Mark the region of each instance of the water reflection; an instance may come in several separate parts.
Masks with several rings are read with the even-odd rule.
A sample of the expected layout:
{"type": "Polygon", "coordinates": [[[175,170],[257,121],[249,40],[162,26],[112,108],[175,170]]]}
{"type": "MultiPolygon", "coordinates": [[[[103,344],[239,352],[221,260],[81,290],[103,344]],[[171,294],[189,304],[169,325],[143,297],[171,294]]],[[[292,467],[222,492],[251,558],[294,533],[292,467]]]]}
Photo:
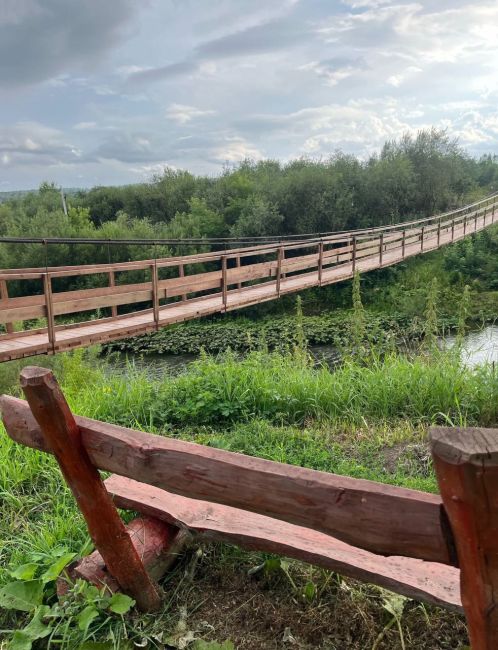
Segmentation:
{"type": "MultiPolygon", "coordinates": [[[[122,353],[115,353],[109,358],[111,370],[127,374],[129,365],[133,364],[137,369],[145,371],[150,378],[158,379],[166,375],[176,375],[183,371],[191,363],[198,358],[198,355],[191,354],[171,355],[137,355],[122,353]]],[[[461,357],[466,365],[473,366],[481,364],[498,362],[498,326],[494,325],[469,333],[465,338],[461,357]]],[[[310,354],[318,364],[324,364],[332,368],[336,366],[340,359],[340,355],[337,349],[330,345],[310,346],[310,354]]],[[[449,348],[455,344],[456,336],[448,336],[445,341],[449,348]]]]}
{"type": "MultiPolygon", "coordinates": [[[[462,359],[465,364],[473,367],[487,363],[494,363],[498,362],[498,325],[492,325],[476,331],[470,332],[465,337],[462,350],[462,359]]],[[[456,336],[448,336],[445,341],[450,348],[455,344],[456,336]]]]}

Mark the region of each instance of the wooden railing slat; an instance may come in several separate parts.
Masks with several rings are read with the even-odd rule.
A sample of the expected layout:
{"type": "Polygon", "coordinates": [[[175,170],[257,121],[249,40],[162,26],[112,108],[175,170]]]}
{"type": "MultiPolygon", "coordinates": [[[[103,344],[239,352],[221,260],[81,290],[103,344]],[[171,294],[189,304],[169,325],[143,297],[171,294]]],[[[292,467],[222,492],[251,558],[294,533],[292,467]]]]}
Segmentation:
{"type": "MultiPolygon", "coordinates": [[[[295,524],[313,528],[370,551],[383,554],[402,555],[449,564],[454,561],[443,518],[441,499],[437,496],[391,486],[278,463],[132,430],[76,416],[84,447],[94,465],[100,469],[116,473],[192,498],[211,501],[275,517],[295,524]]],[[[16,398],[3,396],[1,401],[4,423],[9,436],[22,444],[47,451],[41,432],[26,403],[16,398]]]]}

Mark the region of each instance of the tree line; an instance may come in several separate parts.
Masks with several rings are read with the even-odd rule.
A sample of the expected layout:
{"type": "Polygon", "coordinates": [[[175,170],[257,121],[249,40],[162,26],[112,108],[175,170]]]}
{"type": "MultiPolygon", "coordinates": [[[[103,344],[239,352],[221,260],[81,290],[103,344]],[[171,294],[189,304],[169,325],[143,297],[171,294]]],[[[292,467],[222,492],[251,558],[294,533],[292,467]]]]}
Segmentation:
{"type": "MultiPolygon", "coordinates": [[[[196,238],[275,236],[324,232],[376,226],[428,216],[479,198],[498,188],[498,156],[488,155],[477,159],[469,155],[447,132],[431,129],[385,143],[381,151],[365,160],[338,152],[323,160],[300,159],[285,163],[274,160],[244,161],[235,168],[228,168],[216,177],[196,176],[187,171],[168,169],[148,182],[120,187],[99,187],[75,192],[68,197],[68,215],[63,212],[59,189],[46,181],[37,191],[9,199],[0,205],[0,237],[81,237],[111,239],[196,238]]],[[[120,261],[151,256],[151,247],[125,245],[113,248],[91,245],[43,247],[39,245],[0,244],[0,268],[120,261]]],[[[154,254],[186,253],[195,251],[164,248],[154,254]]]]}

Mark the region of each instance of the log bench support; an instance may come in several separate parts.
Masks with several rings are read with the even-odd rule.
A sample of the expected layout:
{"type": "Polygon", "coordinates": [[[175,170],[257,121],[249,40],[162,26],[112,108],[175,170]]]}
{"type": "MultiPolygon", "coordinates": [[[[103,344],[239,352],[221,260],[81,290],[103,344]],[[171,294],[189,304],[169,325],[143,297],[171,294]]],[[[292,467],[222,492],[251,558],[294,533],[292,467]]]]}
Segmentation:
{"type": "Polygon", "coordinates": [[[134,598],[141,611],[152,611],[160,608],[161,600],[159,590],[148,574],[110,496],[107,491],[97,470],[91,462],[85,449],[82,444],[80,432],[63,394],[55,378],[50,370],[36,367],[25,367],[21,373],[21,384],[32,413],[40,428],[47,445],[52,451],[86,521],[89,532],[109,571],[123,590],[134,598]]]}

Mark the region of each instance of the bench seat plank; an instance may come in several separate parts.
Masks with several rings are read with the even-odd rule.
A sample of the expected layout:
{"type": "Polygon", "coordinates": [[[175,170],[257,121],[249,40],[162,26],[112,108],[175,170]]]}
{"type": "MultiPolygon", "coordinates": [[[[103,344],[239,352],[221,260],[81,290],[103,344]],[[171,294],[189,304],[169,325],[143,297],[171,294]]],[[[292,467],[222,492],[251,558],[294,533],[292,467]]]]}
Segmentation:
{"type": "Polygon", "coordinates": [[[409,597],[428,602],[463,613],[460,597],[460,571],[456,568],[437,563],[404,557],[392,556],[385,557],[357,548],[328,535],[314,530],[232,507],[185,497],[114,474],[104,482],[118,507],[135,510],[141,513],[161,519],[168,523],[198,533],[209,540],[233,543],[246,548],[279,554],[332,570],[346,576],[381,586],[409,597]]]}

